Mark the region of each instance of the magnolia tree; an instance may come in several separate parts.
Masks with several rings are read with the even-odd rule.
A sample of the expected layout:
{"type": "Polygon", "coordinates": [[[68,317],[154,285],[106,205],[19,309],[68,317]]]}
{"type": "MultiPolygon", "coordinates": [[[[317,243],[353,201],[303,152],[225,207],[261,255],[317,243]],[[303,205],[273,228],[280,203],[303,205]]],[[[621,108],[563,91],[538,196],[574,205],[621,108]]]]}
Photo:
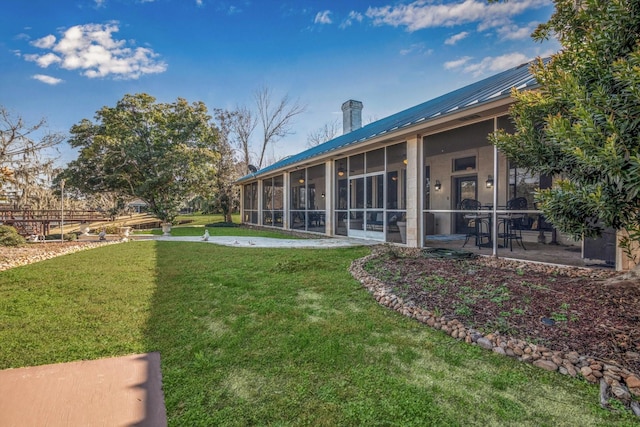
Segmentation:
{"type": "Polygon", "coordinates": [[[563,48],[547,61],[539,60],[530,68],[540,86],[537,91],[513,92],[516,102],[511,111],[516,130],[514,134],[499,133],[493,140],[499,149],[520,167],[544,174],[561,177],[553,188],[540,190],[536,197],[545,216],[559,229],[576,237],[599,235],[605,226],[625,231],[627,236],[620,242],[630,256],[640,239],[640,2],[617,0],[555,0],[555,12],[548,22],[539,26],[532,36],[539,41],[555,35],[563,48]]]}
{"type": "Polygon", "coordinates": [[[146,94],[126,95],[113,107],[104,107],[96,113],[95,122],[85,119],[71,128],[70,146],[79,150],[79,155],[57,179],[66,179],[66,185],[86,194],[106,193],[115,194],[127,198],[140,198],[148,204],[150,212],[166,223],[172,222],[185,202],[200,192],[206,191],[214,176],[217,153],[217,129],[211,122],[206,106],[200,102],[190,104],[182,98],[172,103],[157,103],[154,98],[146,94]]]}

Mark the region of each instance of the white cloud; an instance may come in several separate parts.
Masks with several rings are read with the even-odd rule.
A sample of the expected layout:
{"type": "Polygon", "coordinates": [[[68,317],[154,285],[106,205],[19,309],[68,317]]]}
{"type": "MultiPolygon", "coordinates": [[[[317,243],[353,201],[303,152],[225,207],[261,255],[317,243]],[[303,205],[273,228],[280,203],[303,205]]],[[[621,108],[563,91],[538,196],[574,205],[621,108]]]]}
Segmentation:
{"type": "Polygon", "coordinates": [[[33,79],[37,80],[46,84],[52,85],[56,85],[64,81],[61,79],[46,75],[38,74],[32,76],[33,79]]]}
{"type": "Polygon", "coordinates": [[[53,63],[57,63],[61,62],[61,58],[52,53],[46,53],[48,54],[40,55],[32,54],[24,55],[24,58],[29,61],[35,62],[42,68],[46,68],[53,63]]]}
{"type": "Polygon", "coordinates": [[[340,28],[346,28],[352,25],[354,21],[361,22],[363,22],[362,21],[364,17],[361,13],[355,11],[351,11],[346,19],[340,24],[340,28]]]}
{"type": "Polygon", "coordinates": [[[400,50],[400,55],[405,56],[413,53],[429,55],[433,53],[433,49],[427,49],[424,43],[415,43],[417,44],[413,44],[408,48],[400,50]]]}
{"type": "Polygon", "coordinates": [[[527,10],[544,6],[551,4],[550,0],[513,0],[506,2],[488,3],[484,0],[465,0],[461,2],[446,4],[435,4],[427,0],[417,0],[408,4],[400,4],[393,6],[369,7],[366,13],[367,17],[373,20],[374,25],[388,25],[396,27],[404,27],[411,32],[426,28],[441,27],[448,27],[476,22],[485,29],[493,26],[527,10]]]}
{"type": "Polygon", "coordinates": [[[530,22],[527,26],[523,27],[519,27],[516,25],[506,25],[496,30],[501,39],[506,40],[519,40],[528,39],[539,24],[536,22],[530,22]]]}
{"type": "Polygon", "coordinates": [[[62,68],[70,70],[79,70],[88,78],[109,77],[120,79],[136,79],[145,74],[160,73],[166,71],[167,64],[156,59],[158,55],[152,49],[139,47],[129,47],[127,41],[114,39],[112,35],[120,30],[115,22],[107,25],[95,24],[78,25],[67,29],[59,40],[50,35],[35,41],[32,45],[45,49],[51,49],[49,53],[24,55],[26,60],[36,62],[41,68],[46,68],[53,64],[57,64],[62,68]]]}
{"type": "Polygon", "coordinates": [[[315,17],[314,22],[314,23],[325,24],[330,24],[332,23],[331,16],[330,18],[331,11],[327,10],[324,11],[320,12],[318,12],[315,17]]]}
{"type": "Polygon", "coordinates": [[[471,57],[467,56],[464,57],[457,60],[449,61],[444,63],[444,68],[448,70],[458,68],[462,66],[472,59],[471,57]]]}
{"type": "Polygon", "coordinates": [[[465,31],[460,33],[459,33],[452,36],[446,39],[444,43],[447,45],[455,45],[458,41],[462,40],[468,36],[470,34],[469,33],[465,31]]]}
{"type": "Polygon", "coordinates": [[[49,35],[42,38],[36,40],[30,43],[34,46],[43,49],[48,49],[50,48],[55,44],[56,38],[54,35],[49,35]]]}
{"type": "Polygon", "coordinates": [[[458,60],[446,62],[444,64],[444,68],[448,70],[456,69],[460,69],[465,73],[470,73],[477,77],[478,76],[488,73],[495,73],[506,70],[530,61],[532,58],[518,52],[511,53],[495,57],[486,57],[478,62],[470,62],[472,58],[470,57],[464,57],[458,60]]]}
{"type": "Polygon", "coordinates": [[[200,7],[201,6],[203,6],[203,0],[196,0],[196,5],[200,7]]]}

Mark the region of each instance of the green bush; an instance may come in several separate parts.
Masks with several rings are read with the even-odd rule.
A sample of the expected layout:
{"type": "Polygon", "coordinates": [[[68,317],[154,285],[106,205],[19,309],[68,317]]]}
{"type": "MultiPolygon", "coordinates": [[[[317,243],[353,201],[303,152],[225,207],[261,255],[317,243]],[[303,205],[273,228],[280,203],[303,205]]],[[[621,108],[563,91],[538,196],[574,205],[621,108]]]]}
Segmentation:
{"type": "Polygon", "coordinates": [[[0,246],[19,246],[25,243],[25,239],[17,233],[17,231],[13,226],[0,225],[0,246]]]}
{"type": "MultiPolygon", "coordinates": [[[[73,241],[77,240],[78,235],[75,233],[65,233],[64,236],[64,240],[67,241],[73,241]]],[[[61,240],[61,234],[57,233],[59,234],[50,234],[45,237],[45,240],[50,241],[61,240]]]]}
{"type": "MultiPolygon", "coordinates": [[[[119,232],[119,228],[121,227],[114,225],[110,225],[105,227],[104,228],[106,233],[109,234],[118,234],[119,232]]],[[[103,230],[99,230],[98,233],[101,231],[103,230]]]]}

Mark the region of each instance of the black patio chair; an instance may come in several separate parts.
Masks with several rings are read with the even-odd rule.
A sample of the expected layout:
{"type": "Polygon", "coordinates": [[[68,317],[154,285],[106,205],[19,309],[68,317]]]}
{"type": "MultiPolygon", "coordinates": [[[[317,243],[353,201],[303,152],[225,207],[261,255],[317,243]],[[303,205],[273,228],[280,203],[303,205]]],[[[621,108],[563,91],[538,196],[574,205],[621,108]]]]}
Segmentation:
{"type": "MultiPolygon", "coordinates": [[[[525,250],[522,234],[522,231],[525,227],[525,219],[527,215],[523,213],[508,213],[508,214],[500,216],[500,222],[499,226],[502,226],[502,233],[498,233],[498,238],[502,238],[504,248],[508,245],[511,251],[513,251],[513,242],[514,240],[525,250]]],[[[527,199],[523,197],[518,197],[508,201],[506,208],[508,210],[526,210],[528,207],[527,199]]]]}
{"type": "Polygon", "coordinates": [[[465,233],[465,241],[462,247],[464,247],[472,236],[475,240],[475,245],[479,247],[483,246],[483,239],[487,239],[488,244],[490,241],[490,237],[487,220],[487,216],[478,212],[482,207],[480,202],[474,199],[464,199],[460,202],[459,209],[473,211],[475,212],[461,213],[463,229],[465,233]],[[483,225],[488,230],[483,232],[483,225]]]}

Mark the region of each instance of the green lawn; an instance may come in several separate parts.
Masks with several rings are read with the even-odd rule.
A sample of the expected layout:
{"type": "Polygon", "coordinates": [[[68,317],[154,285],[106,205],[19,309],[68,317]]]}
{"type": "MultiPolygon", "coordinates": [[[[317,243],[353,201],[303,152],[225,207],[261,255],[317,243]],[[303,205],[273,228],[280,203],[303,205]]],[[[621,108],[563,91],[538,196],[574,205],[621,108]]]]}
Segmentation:
{"type": "MultiPolygon", "coordinates": [[[[171,235],[176,236],[203,236],[205,228],[208,229],[211,235],[224,236],[248,236],[278,238],[285,238],[290,239],[295,237],[277,230],[261,229],[255,229],[240,227],[231,227],[221,226],[207,227],[207,225],[214,224],[219,224],[224,220],[221,214],[204,215],[196,213],[188,215],[181,215],[176,218],[176,223],[183,221],[190,221],[182,225],[172,227],[171,235]]],[[[144,234],[163,235],[162,230],[158,228],[149,230],[135,231],[136,234],[144,234]]],[[[233,217],[234,224],[239,224],[239,215],[235,214],[233,217]]]]}
{"type": "Polygon", "coordinates": [[[151,351],[161,352],[164,390],[170,426],[319,425],[379,425],[424,426],[489,425],[548,426],[635,425],[631,414],[612,414],[599,408],[597,387],[466,345],[378,305],[347,271],[351,261],[369,252],[364,248],[301,250],[220,247],[212,244],[147,241],[107,246],[60,257],[0,273],[0,369],[151,351]]]}

